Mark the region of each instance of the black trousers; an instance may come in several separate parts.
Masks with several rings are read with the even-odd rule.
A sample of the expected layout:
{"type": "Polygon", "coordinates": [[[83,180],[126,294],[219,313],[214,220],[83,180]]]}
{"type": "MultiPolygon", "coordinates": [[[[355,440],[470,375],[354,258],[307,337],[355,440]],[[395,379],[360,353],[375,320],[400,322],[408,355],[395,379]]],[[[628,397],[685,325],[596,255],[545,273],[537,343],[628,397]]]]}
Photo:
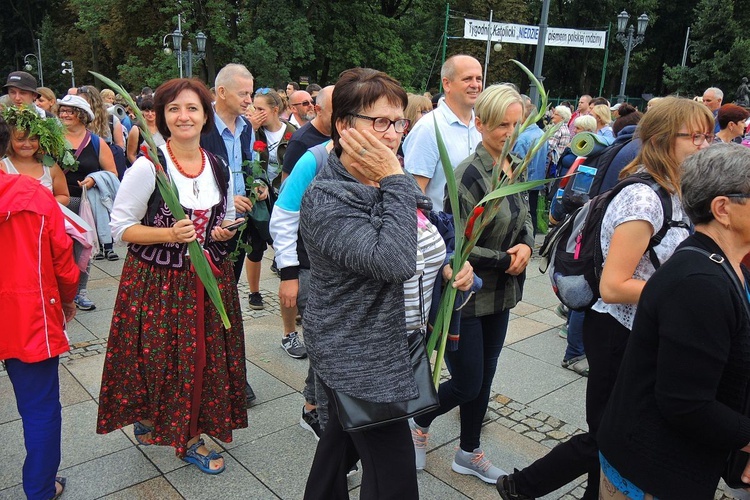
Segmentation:
{"type": "Polygon", "coordinates": [[[340,500],[349,498],[348,492],[347,473],[360,459],[362,467],[362,479],[360,489],[360,500],[410,500],[419,498],[415,462],[414,448],[408,423],[406,420],[364,431],[354,432],[343,431],[331,390],[320,380],[329,400],[328,406],[329,418],[326,428],[319,441],[304,493],[304,500],[340,500]]]}
{"type": "Polygon", "coordinates": [[[584,474],[588,474],[588,483],[583,500],[598,500],[600,469],[596,437],[603,413],[615,383],[630,331],[610,315],[587,310],[583,325],[584,346],[589,364],[589,373],[586,392],[586,418],[589,429],[587,433],[576,435],[551,450],[547,455],[520,471],[515,472],[513,476],[519,493],[534,497],[541,497],[554,491],[584,474]]]}

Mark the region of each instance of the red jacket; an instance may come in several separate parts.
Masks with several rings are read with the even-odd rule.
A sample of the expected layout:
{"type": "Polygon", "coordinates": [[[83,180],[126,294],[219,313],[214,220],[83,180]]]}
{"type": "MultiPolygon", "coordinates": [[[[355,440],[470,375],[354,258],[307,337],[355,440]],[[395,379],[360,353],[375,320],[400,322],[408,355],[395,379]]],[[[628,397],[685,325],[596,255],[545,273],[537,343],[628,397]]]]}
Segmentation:
{"type": "Polygon", "coordinates": [[[0,272],[0,360],[15,358],[28,363],[39,362],[69,351],[62,302],[73,302],[77,289],[79,270],[74,262],[72,240],[65,232],[63,215],[52,193],[36,180],[24,175],[11,175],[0,171],[0,239],[2,251],[2,262],[0,272]]]}

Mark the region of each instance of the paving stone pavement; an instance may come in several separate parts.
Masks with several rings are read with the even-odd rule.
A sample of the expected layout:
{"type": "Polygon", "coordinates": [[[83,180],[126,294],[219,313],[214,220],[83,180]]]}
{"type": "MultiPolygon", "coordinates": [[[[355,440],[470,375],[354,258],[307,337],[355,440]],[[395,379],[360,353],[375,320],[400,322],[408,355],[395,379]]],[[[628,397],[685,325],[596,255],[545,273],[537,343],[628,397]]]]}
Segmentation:
{"type": "MultiPolygon", "coordinates": [[[[307,361],[290,359],[280,347],[281,327],[278,298],[278,279],[270,270],[271,250],[264,260],[260,284],[266,308],[260,311],[248,309],[246,297],[249,291],[243,275],[239,288],[243,308],[248,376],[258,398],[249,410],[249,427],[235,432],[233,442],[227,444],[207,438],[208,446],[223,453],[228,469],[218,476],[207,476],[176,458],[171,448],[136,446],[131,426],[104,436],[94,433],[102,366],[114,301],[123,262],[94,261],[88,291],[97,306],[96,311],[80,311],[68,330],[72,351],[61,357],[60,374],[63,415],[62,461],[59,473],[69,479],[63,499],[189,499],[208,498],[237,499],[301,499],[316,443],[312,435],[299,426],[307,361]]],[[[488,457],[498,466],[506,470],[525,467],[560,442],[586,428],[584,416],[585,378],[560,366],[566,343],[557,334],[563,321],[553,312],[558,303],[552,293],[547,276],[539,274],[536,258],[530,263],[523,301],[512,311],[507,338],[499,363],[481,442],[488,457]]],[[[459,423],[457,409],[432,423],[426,469],[419,474],[420,496],[425,499],[499,499],[494,486],[452,472],[449,465],[458,446],[459,423]]],[[[0,455],[0,499],[24,499],[21,483],[21,466],[24,454],[21,424],[8,376],[0,364],[0,435],[4,437],[0,455]]],[[[584,477],[543,498],[569,500],[581,498],[586,485],[584,477]]],[[[349,478],[351,498],[359,498],[360,473],[349,478]]],[[[718,491],[716,498],[731,498],[718,491]]],[[[124,257],[125,248],[116,249],[124,257]]]]}

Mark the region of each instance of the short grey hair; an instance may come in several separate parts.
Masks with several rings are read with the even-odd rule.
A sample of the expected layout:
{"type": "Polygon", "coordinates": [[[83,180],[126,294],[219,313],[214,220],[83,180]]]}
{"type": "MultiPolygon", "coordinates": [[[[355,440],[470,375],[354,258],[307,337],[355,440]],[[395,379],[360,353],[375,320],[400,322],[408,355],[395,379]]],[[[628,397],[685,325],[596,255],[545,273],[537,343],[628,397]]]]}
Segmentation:
{"type": "Polygon", "coordinates": [[[559,105],[554,108],[555,112],[560,116],[565,123],[569,122],[572,115],[571,111],[570,110],[567,106],[559,105]]]}
{"type": "Polygon", "coordinates": [[[235,78],[244,78],[255,79],[251,73],[243,64],[231,63],[223,67],[218,73],[215,79],[215,87],[229,87],[235,78]]]}
{"type": "MultiPolygon", "coordinates": [[[[711,146],[692,155],[685,160],[682,166],[681,187],[683,207],[691,221],[696,225],[707,223],[714,219],[711,209],[711,203],[715,197],[736,193],[750,193],[750,148],[741,145],[730,143],[724,143],[711,146]]],[[[742,198],[731,198],[732,202],[744,204],[746,200],[742,198]]]]}
{"type": "Polygon", "coordinates": [[[583,131],[592,132],[596,132],[597,125],[596,120],[594,116],[588,115],[583,115],[577,117],[574,121],[574,127],[580,127],[583,131]]]}
{"type": "Polygon", "coordinates": [[[704,94],[709,91],[713,93],[716,98],[719,99],[723,100],[724,94],[722,90],[716,87],[710,87],[704,91],[704,94]]]}

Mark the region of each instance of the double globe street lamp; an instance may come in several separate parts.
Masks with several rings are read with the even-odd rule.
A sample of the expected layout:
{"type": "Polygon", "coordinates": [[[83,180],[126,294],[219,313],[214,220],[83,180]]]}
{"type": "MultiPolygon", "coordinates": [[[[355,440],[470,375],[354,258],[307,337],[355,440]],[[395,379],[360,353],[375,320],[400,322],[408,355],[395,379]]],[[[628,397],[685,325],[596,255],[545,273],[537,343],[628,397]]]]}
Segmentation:
{"type": "Polygon", "coordinates": [[[36,52],[34,53],[26,54],[24,57],[24,69],[28,72],[32,71],[33,67],[29,61],[29,58],[32,57],[36,60],[37,70],[38,76],[42,86],[44,86],[43,70],[42,66],[41,51],[40,40],[36,38],[36,52]]]}
{"type": "Polygon", "coordinates": [[[179,75],[181,79],[185,73],[190,78],[193,73],[193,67],[194,61],[199,61],[205,57],[205,53],[207,37],[201,30],[195,35],[197,50],[195,55],[192,50],[192,43],[188,40],[187,47],[187,51],[182,51],[182,43],[184,36],[181,27],[181,15],[178,15],[178,27],[170,34],[163,36],[163,42],[164,52],[168,55],[172,53],[172,49],[167,45],[166,41],[167,37],[171,36],[176,57],[178,61],[179,75]]]}
{"type": "Polygon", "coordinates": [[[627,79],[630,55],[633,48],[643,42],[649,19],[645,13],[639,16],[637,20],[637,33],[634,34],[636,28],[632,25],[628,26],[628,21],[630,16],[626,11],[622,11],[617,17],[617,32],[616,39],[622,43],[626,50],[625,58],[623,66],[618,102],[622,103],[626,100],[625,90],[627,79]]]}

